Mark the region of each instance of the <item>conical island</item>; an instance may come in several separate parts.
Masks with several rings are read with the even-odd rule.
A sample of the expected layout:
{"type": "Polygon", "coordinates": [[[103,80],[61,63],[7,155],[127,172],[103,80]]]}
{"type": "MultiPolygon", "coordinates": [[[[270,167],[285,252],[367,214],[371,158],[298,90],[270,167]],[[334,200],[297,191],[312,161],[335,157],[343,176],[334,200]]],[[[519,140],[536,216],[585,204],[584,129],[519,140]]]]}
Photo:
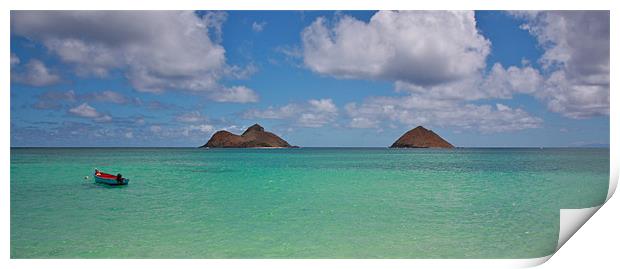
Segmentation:
{"type": "Polygon", "coordinates": [[[421,126],[419,126],[403,134],[399,139],[390,146],[390,148],[454,148],[454,146],[436,134],[432,131],[425,128],[421,126]]]}
{"type": "Polygon", "coordinates": [[[266,132],[263,127],[257,124],[254,124],[245,131],[242,135],[238,135],[222,130],[215,133],[205,145],[201,146],[201,148],[294,148],[289,143],[271,132],[266,132]]]}

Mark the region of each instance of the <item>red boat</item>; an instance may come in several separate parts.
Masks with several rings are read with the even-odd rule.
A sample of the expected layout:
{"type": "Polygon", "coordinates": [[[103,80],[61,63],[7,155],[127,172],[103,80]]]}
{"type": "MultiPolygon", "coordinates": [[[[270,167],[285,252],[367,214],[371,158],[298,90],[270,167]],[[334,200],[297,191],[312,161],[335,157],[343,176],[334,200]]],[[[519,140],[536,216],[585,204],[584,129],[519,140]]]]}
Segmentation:
{"type": "Polygon", "coordinates": [[[102,172],[97,169],[95,169],[94,177],[96,183],[101,183],[111,185],[127,185],[129,181],[129,179],[125,178],[123,178],[121,174],[114,175],[102,172]]]}

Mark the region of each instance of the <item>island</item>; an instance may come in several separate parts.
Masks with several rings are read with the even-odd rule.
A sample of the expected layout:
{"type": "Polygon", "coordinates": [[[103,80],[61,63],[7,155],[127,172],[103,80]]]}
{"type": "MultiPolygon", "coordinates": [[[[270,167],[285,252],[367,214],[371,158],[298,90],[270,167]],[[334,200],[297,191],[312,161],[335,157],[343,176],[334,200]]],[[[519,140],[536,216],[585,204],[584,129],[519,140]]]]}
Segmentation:
{"type": "Polygon", "coordinates": [[[241,135],[237,135],[224,130],[221,130],[213,134],[207,143],[199,148],[297,148],[297,146],[292,146],[286,141],[274,134],[270,132],[265,131],[263,127],[257,124],[255,124],[250,127],[241,135]]]}
{"type": "Polygon", "coordinates": [[[426,129],[422,126],[418,126],[404,134],[389,147],[392,148],[454,148],[454,146],[442,138],[431,130],[426,129]]]}

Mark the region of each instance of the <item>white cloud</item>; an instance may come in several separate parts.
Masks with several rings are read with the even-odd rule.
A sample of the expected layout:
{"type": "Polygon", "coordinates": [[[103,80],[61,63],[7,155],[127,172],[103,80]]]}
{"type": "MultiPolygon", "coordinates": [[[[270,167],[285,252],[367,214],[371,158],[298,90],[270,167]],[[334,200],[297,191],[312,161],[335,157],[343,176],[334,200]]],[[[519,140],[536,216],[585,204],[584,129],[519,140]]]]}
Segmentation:
{"type": "Polygon", "coordinates": [[[503,104],[489,105],[478,105],[455,102],[449,102],[438,100],[431,100],[421,99],[414,95],[401,97],[381,97],[369,98],[361,104],[351,103],[345,105],[345,110],[350,119],[349,126],[353,128],[379,128],[384,125],[389,125],[395,123],[411,126],[428,124],[455,128],[459,130],[476,130],[486,133],[515,131],[541,127],[542,119],[530,115],[525,111],[519,108],[511,108],[503,104]]]}
{"type": "Polygon", "coordinates": [[[83,117],[93,118],[98,117],[100,116],[99,112],[96,111],[96,109],[90,106],[86,103],[83,103],[77,107],[70,109],[69,112],[75,115],[83,117]]]}
{"type": "Polygon", "coordinates": [[[458,81],[444,83],[436,85],[424,87],[400,81],[394,82],[396,92],[404,92],[415,94],[421,98],[429,99],[431,103],[438,100],[443,100],[460,101],[465,100],[469,101],[495,98],[504,99],[508,99],[512,98],[514,94],[534,94],[543,89],[544,78],[539,71],[530,66],[517,67],[513,66],[505,68],[497,62],[486,75],[481,73],[458,81]]]}
{"type": "Polygon", "coordinates": [[[71,103],[76,101],[78,98],[76,94],[72,89],[67,91],[47,91],[37,96],[37,102],[33,106],[34,108],[39,109],[57,109],[61,108],[63,103],[67,102],[71,103]]]}
{"type": "Polygon", "coordinates": [[[222,40],[221,35],[222,37],[222,26],[227,19],[228,15],[225,11],[214,11],[208,12],[203,16],[200,27],[206,27],[212,30],[211,34],[211,38],[215,40],[216,42],[220,43],[222,40]]]}
{"type": "Polygon", "coordinates": [[[91,106],[86,103],[82,103],[82,104],[76,107],[69,109],[69,113],[80,117],[88,118],[92,119],[97,122],[109,122],[113,119],[109,115],[98,112],[95,108],[91,106]]]}
{"type": "Polygon", "coordinates": [[[91,99],[100,102],[106,102],[120,104],[125,104],[129,102],[129,100],[123,95],[117,92],[112,91],[108,90],[105,90],[105,91],[94,93],[85,97],[88,99],[91,99]]]}
{"type": "Polygon", "coordinates": [[[253,22],[252,25],[252,30],[255,32],[262,32],[264,29],[267,23],[265,22],[253,22]]]}
{"type": "Polygon", "coordinates": [[[214,126],[207,124],[201,124],[199,125],[191,125],[187,128],[190,132],[191,131],[197,130],[204,133],[210,133],[214,131],[214,126]]]}
{"type": "Polygon", "coordinates": [[[304,64],[309,68],[318,73],[344,78],[378,79],[399,81],[426,86],[462,79],[477,73],[485,67],[485,59],[490,50],[490,43],[477,31],[474,12],[446,11],[378,11],[367,23],[345,15],[340,16],[331,22],[324,18],[319,18],[302,31],[304,64]]]}
{"type": "Polygon", "coordinates": [[[12,67],[19,64],[21,61],[20,59],[16,54],[12,53],[10,55],[10,66],[12,67]]]}
{"type": "Polygon", "coordinates": [[[210,12],[201,17],[190,11],[12,11],[11,16],[12,32],[43,43],[48,50],[59,56],[62,61],[73,65],[78,74],[104,76],[114,69],[121,69],[136,91],[160,93],[167,90],[181,90],[193,92],[208,92],[227,91],[219,82],[225,76],[235,76],[237,70],[245,72],[243,68],[226,65],[225,50],[221,44],[221,26],[227,17],[225,12],[210,12]]]}
{"type": "Polygon", "coordinates": [[[487,97],[496,98],[511,98],[513,93],[532,94],[542,89],[544,78],[538,71],[530,66],[519,67],[511,66],[505,69],[501,64],[497,63],[493,65],[491,70],[480,87],[490,93],[487,97]]]}
{"type": "MultiPolygon", "coordinates": [[[[488,72],[484,71],[486,58],[490,49],[490,43],[477,31],[475,18],[471,12],[448,12],[426,11],[403,12],[379,11],[367,23],[342,14],[332,21],[322,18],[316,20],[302,32],[303,50],[303,59],[306,66],[315,72],[340,78],[377,79],[393,81],[397,92],[408,92],[412,97],[401,102],[412,104],[412,99],[420,99],[416,105],[418,110],[439,105],[451,107],[465,105],[464,101],[491,99],[510,99],[516,94],[533,95],[546,104],[550,110],[571,118],[584,118],[609,114],[609,11],[579,12],[518,12],[512,13],[526,21],[522,28],[531,32],[538,40],[545,52],[540,60],[544,70],[535,69],[525,61],[521,67],[514,66],[504,67],[496,62],[488,72]]],[[[359,117],[353,119],[351,126],[367,127],[377,125],[374,119],[359,117]]]]}
{"type": "Polygon", "coordinates": [[[139,116],[134,119],[134,123],[137,125],[144,125],[146,123],[145,119],[141,116],[139,116]]]}
{"type": "Polygon", "coordinates": [[[353,128],[378,128],[379,126],[379,121],[375,119],[371,119],[364,117],[352,117],[349,126],[353,128]]]}
{"type": "Polygon", "coordinates": [[[332,121],[332,117],[330,114],[314,113],[302,113],[299,117],[297,123],[299,126],[306,127],[321,127],[332,121]]]}
{"type": "Polygon", "coordinates": [[[270,107],[264,110],[249,110],[244,113],[244,118],[252,119],[254,118],[271,119],[288,120],[293,121],[293,124],[303,127],[321,127],[335,121],[338,115],[338,110],[337,108],[331,99],[311,99],[305,104],[292,103],[279,107],[270,107]]]}
{"type": "Polygon", "coordinates": [[[186,113],[177,116],[176,119],[177,121],[187,123],[191,123],[202,122],[207,121],[207,117],[202,115],[199,111],[194,111],[186,113]]]}
{"type": "Polygon", "coordinates": [[[197,142],[199,141],[204,143],[203,139],[208,139],[208,135],[212,133],[216,130],[214,126],[209,124],[189,124],[191,125],[179,126],[170,126],[164,127],[160,125],[151,125],[147,131],[152,135],[156,137],[163,138],[171,138],[173,139],[183,137],[197,142]]]}
{"type": "Polygon", "coordinates": [[[287,105],[276,108],[271,106],[264,110],[250,110],[243,114],[245,118],[253,118],[274,119],[282,119],[291,118],[295,115],[298,114],[301,109],[299,104],[287,104],[287,105]]]}
{"type": "Polygon", "coordinates": [[[76,94],[75,90],[59,91],[49,90],[37,96],[37,101],[33,106],[34,108],[41,109],[57,109],[63,107],[63,104],[77,102],[97,102],[118,104],[123,105],[128,104],[141,105],[140,99],[135,98],[131,99],[118,92],[107,90],[80,94],[76,94]]]}
{"type": "Polygon", "coordinates": [[[588,118],[600,115],[609,115],[610,97],[610,91],[609,84],[603,85],[599,84],[577,83],[574,78],[568,78],[566,71],[555,71],[545,83],[545,90],[540,95],[547,103],[549,110],[559,113],[571,118],[578,119],[588,118]]]}
{"type": "Polygon", "coordinates": [[[548,12],[538,12],[514,13],[525,21],[521,28],[528,30],[538,41],[545,51],[540,61],[546,70],[551,73],[545,82],[544,90],[535,94],[547,103],[548,107],[551,111],[560,113],[571,118],[586,118],[599,115],[609,115],[610,95],[609,78],[610,62],[610,11],[550,11],[548,12]]]}
{"type": "MultiPolygon", "coordinates": [[[[39,87],[52,85],[60,82],[60,77],[52,72],[46,67],[44,63],[40,61],[35,59],[31,59],[24,67],[23,73],[13,69],[11,71],[11,77],[14,82],[25,84],[27,85],[39,87]]],[[[11,66],[19,64],[19,58],[15,59],[11,56],[11,66]]]]}
{"type": "Polygon", "coordinates": [[[313,99],[308,101],[308,103],[312,106],[312,110],[320,112],[329,113],[337,113],[337,108],[331,99],[323,99],[315,100],[317,99],[313,99]]]}
{"type": "Polygon", "coordinates": [[[162,131],[162,127],[158,125],[153,125],[149,127],[149,130],[154,133],[160,133],[162,131]]]}
{"type": "Polygon", "coordinates": [[[301,48],[297,46],[281,45],[283,46],[279,46],[274,49],[275,51],[282,54],[289,60],[295,59],[304,57],[303,56],[303,52],[301,48]]]}
{"type": "Polygon", "coordinates": [[[210,99],[211,99],[217,102],[222,102],[245,103],[251,103],[258,102],[259,98],[257,94],[251,89],[244,86],[236,86],[228,88],[224,88],[216,92],[214,92],[210,95],[210,99]]]}
{"type": "Polygon", "coordinates": [[[242,80],[243,79],[247,79],[252,75],[258,72],[258,68],[255,64],[251,63],[250,63],[243,67],[235,66],[229,66],[224,70],[224,74],[229,77],[236,79],[242,80]]]}
{"type": "Polygon", "coordinates": [[[112,117],[106,114],[105,114],[100,117],[94,119],[95,122],[108,122],[112,121],[112,117]]]}
{"type": "MultiPolygon", "coordinates": [[[[544,78],[537,70],[528,65],[520,67],[511,66],[505,69],[501,64],[495,64],[489,72],[485,72],[486,58],[490,51],[490,42],[478,32],[473,12],[410,11],[405,12],[379,11],[367,23],[343,14],[332,22],[322,17],[316,20],[302,32],[304,64],[315,72],[340,78],[377,79],[393,81],[397,92],[406,92],[407,96],[393,97],[371,97],[360,104],[350,103],[344,107],[349,121],[348,126],[354,128],[373,128],[380,129],[398,124],[410,125],[429,124],[452,127],[461,130],[476,130],[487,133],[512,131],[540,127],[543,121],[519,108],[512,108],[502,104],[493,105],[474,105],[466,102],[494,98],[509,99],[515,94],[533,94],[543,86],[544,78]]],[[[284,113],[272,110],[263,111],[267,116],[284,113]]]]}

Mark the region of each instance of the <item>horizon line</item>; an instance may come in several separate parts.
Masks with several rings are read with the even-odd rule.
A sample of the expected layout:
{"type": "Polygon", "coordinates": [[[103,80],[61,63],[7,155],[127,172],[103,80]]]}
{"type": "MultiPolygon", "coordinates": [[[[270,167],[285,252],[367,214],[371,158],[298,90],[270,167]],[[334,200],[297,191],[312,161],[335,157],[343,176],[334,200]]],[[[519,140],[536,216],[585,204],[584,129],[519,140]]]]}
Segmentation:
{"type": "MultiPolygon", "coordinates": [[[[11,146],[10,149],[17,148],[189,148],[204,149],[198,146],[194,147],[190,146],[11,146]]],[[[482,149],[486,148],[491,149],[497,149],[501,148],[505,149],[514,148],[530,149],[551,148],[610,148],[609,144],[598,146],[475,146],[467,147],[455,146],[454,149],[482,149]]],[[[386,146],[307,146],[309,147],[299,146],[299,148],[372,148],[377,149],[382,148],[386,148],[390,149],[392,147],[386,146]]],[[[253,148],[250,147],[246,148],[207,148],[210,149],[265,149],[263,148],[253,148]]],[[[393,148],[396,149],[445,149],[443,148],[393,148]]],[[[281,149],[279,148],[272,148],[275,149],[281,149]]],[[[289,148],[281,148],[285,149],[289,148]]]]}

